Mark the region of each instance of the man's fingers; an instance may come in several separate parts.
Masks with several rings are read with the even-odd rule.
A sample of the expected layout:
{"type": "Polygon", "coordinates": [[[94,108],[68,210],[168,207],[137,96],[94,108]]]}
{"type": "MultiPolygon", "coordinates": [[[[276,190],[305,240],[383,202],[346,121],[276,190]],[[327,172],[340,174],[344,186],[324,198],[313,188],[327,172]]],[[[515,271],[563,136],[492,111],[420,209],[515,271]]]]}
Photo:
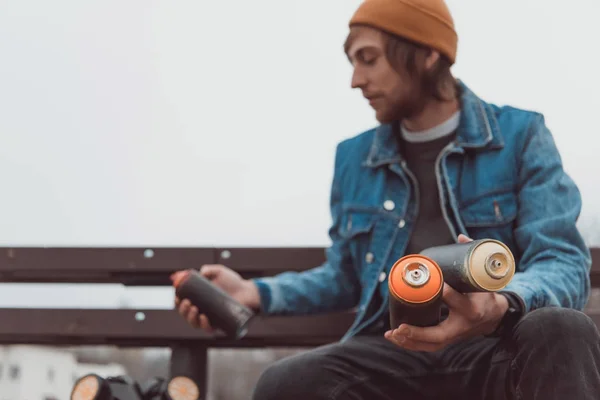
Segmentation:
{"type": "Polygon", "coordinates": [[[198,318],[199,312],[197,307],[193,306],[191,306],[186,316],[185,316],[188,323],[194,327],[199,327],[199,322],[198,318]]]}
{"type": "Polygon", "coordinates": [[[412,341],[444,346],[453,342],[459,339],[462,332],[459,326],[454,323],[451,316],[438,325],[429,327],[420,327],[403,324],[399,328],[392,331],[392,335],[398,339],[405,338],[412,341]]]}
{"type": "Polygon", "coordinates": [[[183,316],[184,317],[186,317],[187,314],[191,305],[190,301],[186,299],[182,300],[184,301],[181,301],[177,309],[179,314],[183,316]]]}
{"type": "Polygon", "coordinates": [[[458,242],[461,243],[467,243],[472,241],[474,240],[470,238],[463,234],[459,234],[458,238],[458,242]]]}
{"type": "Polygon", "coordinates": [[[446,343],[434,343],[422,342],[408,338],[397,333],[391,333],[395,331],[389,331],[383,336],[388,340],[398,346],[408,350],[415,351],[434,352],[439,350],[445,347],[446,343]]]}
{"type": "Polygon", "coordinates": [[[393,331],[392,335],[399,340],[405,338],[414,341],[438,344],[444,344],[451,338],[445,326],[441,324],[436,326],[424,328],[420,327],[403,325],[399,328],[393,331]]]}
{"type": "Polygon", "coordinates": [[[448,307],[452,309],[463,310],[467,310],[471,308],[471,306],[469,298],[453,289],[452,287],[444,283],[443,288],[443,292],[442,297],[443,301],[448,307]]]}
{"type": "Polygon", "coordinates": [[[180,315],[194,328],[201,328],[209,333],[213,333],[214,329],[210,323],[206,315],[200,314],[198,308],[194,306],[192,306],[189,300],[185,299],[181,301],[176,297],[177,310],[180,315]]]}
{"type": "Polygon", "coordinates": [[[396,343],[398,346],[408,350],[414,351],[429,352],[435,352],[440,350],[444,348],[447,344],[438,344],[422,342],[418,342],[410,339],[405,339],[403,343],[396,343]]]}
{"type": "Polygon", "coordinates": [[[213,331],[213,329],[206,315],[202,314],[201,314],[198,319],[200,328],[210,333],[214,332],[213,331]]]}
{"type": "Polygon", "coordinates": [[[215,279],[222,268],[223,267],[219,265],[207,264],[208,265],[203,265],[199,271],[202,276],[209,280],[211,280],[215,279]]]}

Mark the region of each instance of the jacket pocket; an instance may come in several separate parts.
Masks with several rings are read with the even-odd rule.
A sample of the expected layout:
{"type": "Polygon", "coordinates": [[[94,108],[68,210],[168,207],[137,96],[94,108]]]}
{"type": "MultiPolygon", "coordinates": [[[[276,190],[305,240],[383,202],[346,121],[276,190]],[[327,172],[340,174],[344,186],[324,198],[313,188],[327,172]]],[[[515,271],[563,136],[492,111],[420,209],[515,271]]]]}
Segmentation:
{"type": "Polygon", "coordinates": [[[511,191],[504,191],[500,192],[493,192],[468,201],[462,204],[460,209],[463,222],[466,228],[500,227],[511,223],[516,219],[518,206],[517,197],[515,193],[511,191]]]}
{"type": "Polygon", "coordinates": [[[369,267],[378,260],[378,256],[373,248],[374,244],[373,239],[376,222],[376,214],[368,211],[345,210],[342,215],[341,224],[339,228],[340,235],[345,242],[351,259],[352,267],[359,278],[364,283],[365,275],[365,268],[369,267]]]}
{"type": "Polygon", "coordinates": [[[346,239],[352,239],[362,234],[369,234],[373,228],[375,220],[374,214],[368,212],[350,211],[345,211],[342,216],[339,232],[342,237],[346,239]]]}

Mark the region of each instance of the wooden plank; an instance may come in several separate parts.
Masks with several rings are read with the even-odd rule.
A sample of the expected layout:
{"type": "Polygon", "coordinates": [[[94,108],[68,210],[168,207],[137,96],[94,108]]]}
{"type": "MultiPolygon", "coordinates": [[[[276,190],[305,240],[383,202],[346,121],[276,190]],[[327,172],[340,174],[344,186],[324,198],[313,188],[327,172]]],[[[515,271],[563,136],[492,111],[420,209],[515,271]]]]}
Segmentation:
{"type": "Polygon", "coordinates": [[[592,270],[600,272],[600,247],[591,247],[590,250],[592,257],[592,270]]]}
{"type": "MultiPolygon", "coordinates": [[[[318,247],[244,248],[169,248],[162,247],[146,248],[104,248],[100,247],[60,248],[0,247],[0,281],[9,282],[122,283],[128,285],[170,285],[168,277],[175,270],[187,268],[199,268],[204,264],[220,263],[231,267],[246,277],[275,274],[286,271],[300,271],[320,266],[325,260],[325,248],[318,247]]],[[[600,288],[600,248],[591,248],[594,261],[591,272],[592,284],[600,288]]]]}
{"type": "Polygon", "coordinates": [[[42,248],[13,247],[15,248],[0,248],[0,280],[4,282],[75,282],[120,283],[132,285],[167,285],[171,283],[168,278],[173,271],[188,268],[198,268],[202,265],[215,262],[215,250],[211,248],[167,248],[163,247],[143,248],[42,248]]]}
{"type": "Polygon", "coordinates": [[[312,316],[288,317],[265,317],[257,316],[250,324],[248,334],[241,340],[236,341],[224,338],[222,334],[210,335],[191,327],[173,310],[85,309],[0,309],[0,344],[100,345],[107,344],[136,347],[159,346],[171,346],[185,341],[215,347],[308,346],[329,343],[342,337],[353,321],[354,313],[350,312],[312,316]]]}
{"type": "Polygon", "coordinates": [[[285,271],[301,271],[317,267],[323,263],[326,259],[325,254],[325,248],[319,247],[306,247],[302,248],[286,247],[279,248],[223,248],[217,249],[218,258],[217,263],[225,265],[237,271],[244,273],[263,272],[270,275],[285,271]]]}
{"type": "MultiPolygon", "coordinates": [[[[224,338],[221,334],[210,335],[191,327],[173,310],[142,310],[62,309],[0,309],[0,345],[27,344],[61,346],[86,345],[114,345],[128,347],[166,347],[184,344],[211,347],[228,347],[237,348],[252,347],[305,346],[310,347],[338,341],[350,326],[354,317],[354,312],[348,312],[310,316],[288,317],[256,317],[251,324],[247,335],[242,339],[237,341],[224,338]]],[[[600,311],[587,312],[600,329],[600,311]]]]}

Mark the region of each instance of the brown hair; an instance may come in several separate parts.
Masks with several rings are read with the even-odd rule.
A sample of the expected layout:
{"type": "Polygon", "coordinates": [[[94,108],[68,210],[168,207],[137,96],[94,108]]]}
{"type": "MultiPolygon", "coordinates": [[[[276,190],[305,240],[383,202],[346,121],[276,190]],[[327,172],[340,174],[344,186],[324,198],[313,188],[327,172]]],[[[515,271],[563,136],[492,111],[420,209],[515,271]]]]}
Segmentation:
{"type": "Polygon", "coordinates": [[[423,89],[440,101],[447,101],[455,99],[459,96],[459,88],[458,83],[451,72],[452,63],[446,56],[440,53],[440,57],[430,70],[425,70],[423,67],[426,58],[429,54],[431,49],[403,38],[383,32],[386,39],[386,55],[388,60],[394,69],[400,74],[407,74],[410,78],[421,82],[423,89]]]}

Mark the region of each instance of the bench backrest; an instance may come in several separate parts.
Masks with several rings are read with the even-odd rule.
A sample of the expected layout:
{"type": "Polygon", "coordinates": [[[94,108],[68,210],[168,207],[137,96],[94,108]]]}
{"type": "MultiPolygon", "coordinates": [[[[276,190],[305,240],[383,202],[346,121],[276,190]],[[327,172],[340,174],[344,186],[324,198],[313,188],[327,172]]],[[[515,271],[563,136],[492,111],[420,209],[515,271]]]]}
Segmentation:
{"type": "MultiPolygon", "coordinates": [[[[209,336],[188,326],[173,310],[79,309],[75,303],[72,309],[23,309],[0,308],[0,344],[46,344],[55,345],[110,344],[121,346],[171,346],[175,344],[196,342],[209,347],[284,346],[311,346],[328,343],[341,337],[353,320],[353,312],[301,317],[272,317],[255,319],[247,336],[240,342],[209,336]]],[[[22,282],[121,283],[127,285],[170,285],[169,274],[183,268],[197,268],[204,264],[222,263],[231,267],[247,277],[271,275],[288,270],[305,270],[321,264],[325,258],[324,248],[308,248],[55,248],[0,248],[0,282],[22,282]]],[[[593,286],[600,287],[600,264],[596,261],[591,272],[593,286]]],[[[592,312],[592,317],[600,326],[600,310],[592,312]]],[[[594,260],[600,260],[600,247],[592,250],[594,260]]]]}
{"type": "MultiPolygon", "coordinates": [[[[12,248],[0,247],[0,282],[27,282],[50,283],[54,282],[91,283],[121,283],[125,285],[170,285],[169,276],[173,271],[186,268],[198,268],[204,264],[225,264],[246,277],[272,275],[289,270],[300,271],[316,267],[325,261],[325,249],[320,247],[223,248],[56,248],[38,248],[26,247],[12,248]]],[[[590,248],[594,262],[590,274],[593,286],[600,287],[600,248],[590,248]]]]}

